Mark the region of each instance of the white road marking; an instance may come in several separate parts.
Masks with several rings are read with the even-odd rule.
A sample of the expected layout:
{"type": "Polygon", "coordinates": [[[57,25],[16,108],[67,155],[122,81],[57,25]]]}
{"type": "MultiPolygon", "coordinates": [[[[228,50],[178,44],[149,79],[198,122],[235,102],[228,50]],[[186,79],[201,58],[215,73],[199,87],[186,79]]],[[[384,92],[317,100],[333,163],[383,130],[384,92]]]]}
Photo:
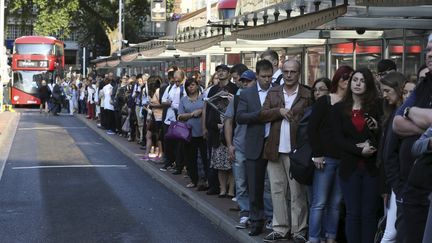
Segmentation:
{"type": "Polygon", "coordinates": [[[85,145],[88,146],[94,145],[96,146],[103,145],[103,143],[95,142],[77,142],[74,144],[83,146],[85,145]]]}
{"type": "Polygon", "coordinates": [[[37,166],[19,167],[14,167],[11,169],[15,170],[32,169],[42,169],[61,168],[125,168],[128,166],[126,165],[57,165],[53,166],[37,166]]]}
{"type": "Polygon", "coordinates": [[[45,130],[62,129],[87,129],[87,127],[64,127],[56,126],[53,126],[49,127],[38,127],[22,128],[17,129],[21,131],[26,130],[45,130]]]}

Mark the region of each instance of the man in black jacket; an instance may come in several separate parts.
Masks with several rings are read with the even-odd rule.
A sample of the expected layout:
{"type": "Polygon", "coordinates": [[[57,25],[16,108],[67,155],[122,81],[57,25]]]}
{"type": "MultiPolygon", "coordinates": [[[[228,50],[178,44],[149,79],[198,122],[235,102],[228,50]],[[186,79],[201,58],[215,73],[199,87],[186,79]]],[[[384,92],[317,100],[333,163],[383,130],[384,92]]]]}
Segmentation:
{"type": "Polygon", "coordinates": [[[54,85],[52,93],[53,102],[53,106],[51,110],[54,116],[58,116],[58,112],[62,111],[61,110],[62,94],[61,86],[60,88],[61,79],[57,79],[55,84],[54,85]]]}
{"type": "MultiPolygon", "coordinates": [[[[399,172],[399,175],[394,176],[391,185],[395,187],[398,214],[396,223],[397,235],[397,243],[421,242],[423,237],[428,210],[429,202],[425,193],[415,188],[409,187],[406,182],[410,171],[415,159],[411,153],[411,149],[414,143],[419,137],[432,123],[432,84],[432,73],[428,72],[424,80],[417,87],[413,93],[404,103],[397,112],[393,122],[393,129],[396,134],[402,137],[399,150],[399,159],[400,163],[393,162],[391,167],[396,169],[399,165],[399,170],[394,170],[395,174],[399,172]]],[[[432,40],[430,36],[426,51],[426,64],[431,71],[432,69],[432,40]]]]}

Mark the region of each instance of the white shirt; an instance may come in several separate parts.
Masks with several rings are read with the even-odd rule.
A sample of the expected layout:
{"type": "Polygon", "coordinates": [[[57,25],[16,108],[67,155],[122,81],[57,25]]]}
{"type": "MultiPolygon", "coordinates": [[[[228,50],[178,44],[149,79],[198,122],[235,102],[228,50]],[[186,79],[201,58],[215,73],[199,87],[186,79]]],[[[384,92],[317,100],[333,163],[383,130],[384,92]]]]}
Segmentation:
{"type": "Polygon", "coordinates": [[[99,94],[98,96],[100,100],[100,107],[104,108],[104,92],[102,87],[102,90],[99,90],[99,94]]]}
{"type": "MultiPolygon", "coordinates": [[[[171,121],[176,121],[176,117],[175,112],[174,110],[178,110],[179,105],[180,101],[180,96],[181,90],[183,85],[177,86],[174,84],[171,88],[168,86],[164,93],[163,97],[162,98],[162,102],[166,102],[170,101],[172,102],[170,108],[168,108],[166,116],[164,122],[166,125],[170,125],[171,121]]],[[[184,89],[183,93],[185,93],[182,95],[186,95],[184,89]]]]}
{"type": "MultiPolygon", "coordinates": [[[[272,76],[272,82],[273,84],[282,73],[281,69],[278,69],[272,76]]],[[[284,84],[284,81],[282,77],[279,84],[282,85],[284,84]]]]}
{"type": "Polygon", "coordinates": [[[106,109],[114,111],[114,107],[111,103],[111,96],[113,88],[114,87],[110,84],[108,84],[103,87],[104,101],[104,109],[106,109]]]}
{"type": "Polygon", "coordinates": [[[135,101],[136,105],[141,106],[146,105],[149,103],[148,94],[148,88],[147,84],[143,87],[142,87],[137,84],[134,87],[133,93],[135,98],[135,101]],[[137,96],[136,97],[136,92],[137,92],[141,93],[137,96]],[[140,94],[141,96],[141,105],[140,102],[140,94]],[[141,91],[142,89],[142,93],[141,91]]]}
{"type": "MultiPolygon", "coordinates": [[[[279,153],[287,153],[291,152],[291,141],[290,128],[290,124],[288,120],[284,119],[283,120],[281,126],[280,138],[279,149],[279,153]]],[[[296,89],[292,94],[288,95],[284,87],[283,90],[285,104],[285,108],[287,109],[291,109],[294,101],[297,96],[299,88],[298,84],[296,89]]]]}
{"type": "MultiPolygon", "coordinates": [[[[256,82],[257,84],[258,92],[260,100],[261,106],[262,107],[264,103],[269,90],[271,89],[269,88],[266,90],[262,89],[260,86],[258,81],[256,82]]],[[[265,124],[265,138],[267,138],[269,134],[270,128],[270,122],[269,122],[265,124]]]]}
{"type": "Polygon", "coordinates": [[[87,87],[88,96],[87,98],[87,102],[91,102],[89,103],[92,104],[94,103],[93,95],[94,97],[95,89],[94,91],[93,87],[89,87],[91,86],[87,87]]]}
{"type": "Polygon", "coordinates": [[[95,87],[97,86],[95,85],[92,87],[95,89],[94,100],[96,103],[99,101],[99,87],[95,87]]]}
{"type": "Polygon", "coordinates": [[[48,86],[52,94],[53,91],[54,85],[53,83],[49,83],[48,86]]]}

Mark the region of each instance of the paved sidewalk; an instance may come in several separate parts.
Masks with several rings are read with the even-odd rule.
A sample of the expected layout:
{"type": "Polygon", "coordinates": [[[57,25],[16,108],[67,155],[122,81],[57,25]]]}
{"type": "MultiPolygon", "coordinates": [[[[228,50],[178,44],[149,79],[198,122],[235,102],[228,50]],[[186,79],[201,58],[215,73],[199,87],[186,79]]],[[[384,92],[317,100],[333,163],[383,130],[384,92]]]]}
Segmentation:
{"type": "Polygon", "coordinates": [[[217,195],[213,196],[206,195],[205,191],[198,192],[195,188],[186,188],[186,186],[190,181],[182,175],[172,175],[170,171],[163,172],[158,169],[163,165],[152,162],[146,162],[140,159],[144,156],[144,150],[141,150],[139,145],[135,142],[128,142],[126,138],[115,135],[107,135],[105,130],[98,128],[95,121],[91,121],[85,118],[85,116],[80,114],[74,115],[95,131],[102,137],[112,144],[130,158],[153,177],[186,201],[208,218],[215,224],[240,242],[249,243],[258,242],[262,242],[262,238],[271,231],[266,231],[258,237],[250,237],[248,234],[248,229],[240,230],[234,228],[238,221],[238,212],[229,210],[230,208],[234,208],[238,205],[230,199],[225,198],[223,199],[217,197],[217,195]]]}
{"type": "Polygon", "coordinates": [[[1,178],[5,164],[6,161],[8,157],[9,153],[17,128],[19,120],[20,114],[15,112],[1,112],[0,115],[0,178],[1,178]]]}

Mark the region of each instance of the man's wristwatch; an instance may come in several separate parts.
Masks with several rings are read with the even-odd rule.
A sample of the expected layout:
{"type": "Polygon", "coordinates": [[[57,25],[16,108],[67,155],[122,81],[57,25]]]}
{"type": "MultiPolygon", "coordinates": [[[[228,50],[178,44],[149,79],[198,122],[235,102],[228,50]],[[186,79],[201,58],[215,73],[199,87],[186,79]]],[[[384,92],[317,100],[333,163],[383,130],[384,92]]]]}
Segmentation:
{"type": "Polygon", "coordinates": [[[412,107],[406,107],[403,112],[403,116],[405,119],[409,119],[409,112],[411,108],[412,107]]]}

